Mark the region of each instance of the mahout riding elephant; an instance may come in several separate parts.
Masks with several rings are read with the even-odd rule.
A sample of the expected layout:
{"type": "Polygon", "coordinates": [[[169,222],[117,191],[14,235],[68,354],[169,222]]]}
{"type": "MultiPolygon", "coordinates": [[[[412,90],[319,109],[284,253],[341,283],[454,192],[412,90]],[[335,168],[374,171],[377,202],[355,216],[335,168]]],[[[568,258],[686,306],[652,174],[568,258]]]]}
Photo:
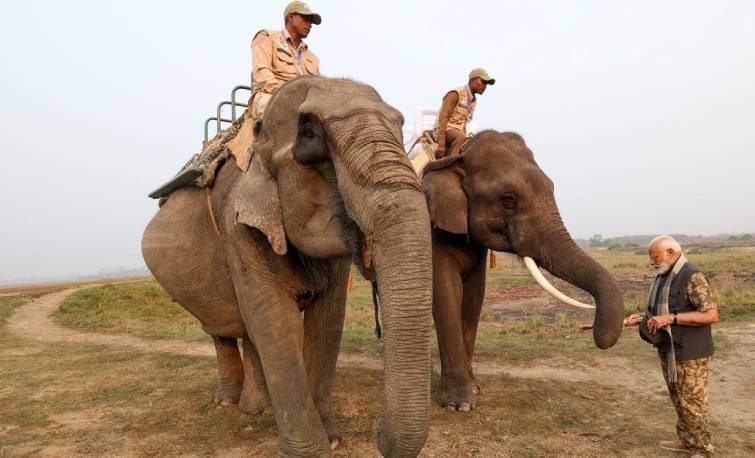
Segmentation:
{"type": "Polygon", "coordinates": [[[484,131],[470,139],[462,154],[447,157],[430,163],[425,167],[422,181],[433,226],[433,311],[441,362],[441,377],[437,397],[440,404],[450,410],[469,410],[475,407],[475,396],[480,390],[472,369],[477,328],[485,292],[487,249],[513,253],[523,257],[530,271],[547,291],[571,305],[590,307],[568,298],[547,283],[537,267],[541,266],[554,275],[590,293],[596,302],[593,332],[595,344],[603,349],[613,346],[621,333],[623,317],[623,296],[615,280],[604,268],[577,246],[564,226],[555,200],[553,183],[540,168],[520,135],[508,132],[484,131]]]}
{"type": "Polygon", "coordinates": [[[255,125],[254,156],[246,172],[235,165],[232,157],[221,167],[211,190],[184,187],[171,195],[147,227],[142,244],[143,255],[152,273],[173,299],[198,318],[215,343],[220,375],[214,401],[225,404],[239,402],[242,409],[254,413],[272,404],[278,428],[280,452],[285,455],[327,456],[340,439],[331,414],[331,392],[344,320],[347,282],[352,259],[366,278],[376,282],[381,304],[384,353],[384,405],[377,430],[377,445],[383,456],[415,456],[425,443],[430,405],[430,362],[432,274],[430,222],[422,188],[402,148],[402,115],[384,102],[373,88],[350,80],[307,77],[288,82],[272,99],[262,120],[255,125]],[[242,339],[243,355],[239,353],[236,339],[242,339]]]}

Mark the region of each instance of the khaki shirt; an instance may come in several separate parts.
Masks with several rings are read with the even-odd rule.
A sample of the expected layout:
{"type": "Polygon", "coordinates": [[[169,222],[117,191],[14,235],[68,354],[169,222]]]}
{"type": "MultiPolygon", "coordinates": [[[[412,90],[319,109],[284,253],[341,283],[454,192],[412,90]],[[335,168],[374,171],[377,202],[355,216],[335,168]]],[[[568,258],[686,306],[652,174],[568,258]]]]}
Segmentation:
{"type": "Polygon", "coordinates": [[[272,95],[285,83],[299,76],[312,75],[319,75],[319,60],[303,41],[300,41],[298,48],[294,47],[288,32],[285,28],[281,31],[263,30],[257,33],[252,42],[252,58],[253,70],[252,75],[255,94],[260,92],[272,95]]]}

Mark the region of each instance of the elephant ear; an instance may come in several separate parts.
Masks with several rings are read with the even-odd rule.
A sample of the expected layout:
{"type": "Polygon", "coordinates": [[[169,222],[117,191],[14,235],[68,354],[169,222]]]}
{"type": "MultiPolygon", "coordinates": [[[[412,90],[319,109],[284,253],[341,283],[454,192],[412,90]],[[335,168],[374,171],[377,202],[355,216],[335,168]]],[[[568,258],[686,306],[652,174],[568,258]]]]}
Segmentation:
{"type": "Polygon", "coordinates": [[[425,167],[422,180],[422,184],[427,201],[431,221],[434,227],[456,234],[468,234],[468,198],[463,186],[465,175],[463,164],[463,155],[453,155],[442,159],[431,162],[425,167]]]}
{"type": "Polygon", "coordinates": [[[287,254],[287,246],[277,185],[270,173],[261,163],[259,154],[255,154],[248,170],[244,173],[239,181],[238,199],[235,203],[236,213],[236,223],[240,223],[257,229],[265,235],[275,253],[281,256],[287,254]]]}

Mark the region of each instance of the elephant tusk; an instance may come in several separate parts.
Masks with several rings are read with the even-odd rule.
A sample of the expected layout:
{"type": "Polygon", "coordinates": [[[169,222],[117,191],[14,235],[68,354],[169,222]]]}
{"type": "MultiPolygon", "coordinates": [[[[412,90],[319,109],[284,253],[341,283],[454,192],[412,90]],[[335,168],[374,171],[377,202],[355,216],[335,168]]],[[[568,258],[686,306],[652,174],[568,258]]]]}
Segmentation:
{"type": "Polygon", "coordinates": [[[548,293],[558,300],[568,305],[580,308],[589,309],[595,309],[595,306],[582,303],[571,298],[562,293],[551,284],[548,281],[543,275],[533,258],[525,255],[522,259],[529,272],[539,285],[548,293]]]}

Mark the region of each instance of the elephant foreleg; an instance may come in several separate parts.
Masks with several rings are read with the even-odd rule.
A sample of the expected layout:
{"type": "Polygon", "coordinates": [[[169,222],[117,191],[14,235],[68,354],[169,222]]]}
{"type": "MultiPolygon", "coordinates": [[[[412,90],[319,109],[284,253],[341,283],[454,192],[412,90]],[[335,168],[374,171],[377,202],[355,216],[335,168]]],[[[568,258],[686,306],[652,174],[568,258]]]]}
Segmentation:
{"type": "Polygon", "coordinates": [[[213,342],[215,346],[218,363],[219,375],[219,380],[214,393],[214,402],[226,406],[238,403],[242,388],[244,377],[244,371],[236,340],[235,338],[231,338],[212,336],[213,342]]]}
{"type": "Polygon", "coordinates": [[[318,295],[310,306],[304,312],[304,356],[309,386],[314,401],[322,422],[328,434],[332,449],[338,446],[341,440],[337,427],[331,417],[331,398],[333,382],[344,322],[346,296],[349,271],[351,263],[350,259],[344,259],[336,262],[334,266],[335,287],[318,295]]]}
{"type": "Polygon", "coordinates": [[[470,410],[474,405],[474,398],[469,385],[469,376],[467,367],[467,355],[463,337],[462,314],[463,284],[459,266],[453,257],[440,250],[435,250],[433,254],[433,317],[435,322],[441,363],[441,377],[439,391],[437,395],[440,405],[450,410],[470,410]]]}
{"type": "Polygon", "coordinates": [[[296,292],[289,286],[295,279],[296,274],[290,267],[288,259],[275,255],[263,235],[241,226],[229,225],[231,232],[227,249],[230,270],[234,281],[234,289],[244,323],[258,353],[278,427],[280,454],[286,456],[327,456],[331,453],[328,437],[314,403],[308,386],[303,354],[303,329],[301,312],[296,299],[296,292]]]}
{"type": "Polygon", "coordinates": [[[487,250],[484,250],[480,255],[474,268],[463,282],[463,295],[461,312],[463,337],[466,354],[466,361],[470,384],[473,394],[477,394],[481,391],[479,383],[474,376],[472,365],[474,356],[476,337],[482,305],[484,300],[485,291],[486,269],[486,258],[487,250]]]}
{"type": "MultiPolygon", "coordinates": [[[[223,201],[217,204],[220,230],[223,235],[223,249],[232,281],[239,312],[248,335],[256,350],[273,409],[278,431],[279,454],[285,456],[330,456],[331,452],[328,437],[309,389],[303,353],[303,331],[302,316],[297,299],[297,292],[303,282],[295,266],[299,260],[293,250],[287,255],[280,255],[275,252],[264,233],[236,221],[237,213],[233,207],[225,207],[223,201]]],[[[255,352],[248,345],[251,366],[256,366],[255,352]]]]}
{"type": "Polygon", "coordinates": [[[244,381],[239,403],[240,410],[252,414],[259,414],[272,405],[265,380],[260,358],[256,348],[249,338],[245,337],[242,342],[243,350],[244,381]]]}
{"type": "MultiPolygon", "coordinates": [[[[251,307],[248,314],[242,310],[242,314],[256,343],[274,411],[279,433],[280,453],[285,456],[291,455],[320,456],[328,455],[330,451],[328,438],[309,390],[302,351],[303,337],[301,315],[294,297],[284,298],[285,292],[264,297],[251,307]]],[[[238,296],[246,298],[243,293],[238,296]]]]}

